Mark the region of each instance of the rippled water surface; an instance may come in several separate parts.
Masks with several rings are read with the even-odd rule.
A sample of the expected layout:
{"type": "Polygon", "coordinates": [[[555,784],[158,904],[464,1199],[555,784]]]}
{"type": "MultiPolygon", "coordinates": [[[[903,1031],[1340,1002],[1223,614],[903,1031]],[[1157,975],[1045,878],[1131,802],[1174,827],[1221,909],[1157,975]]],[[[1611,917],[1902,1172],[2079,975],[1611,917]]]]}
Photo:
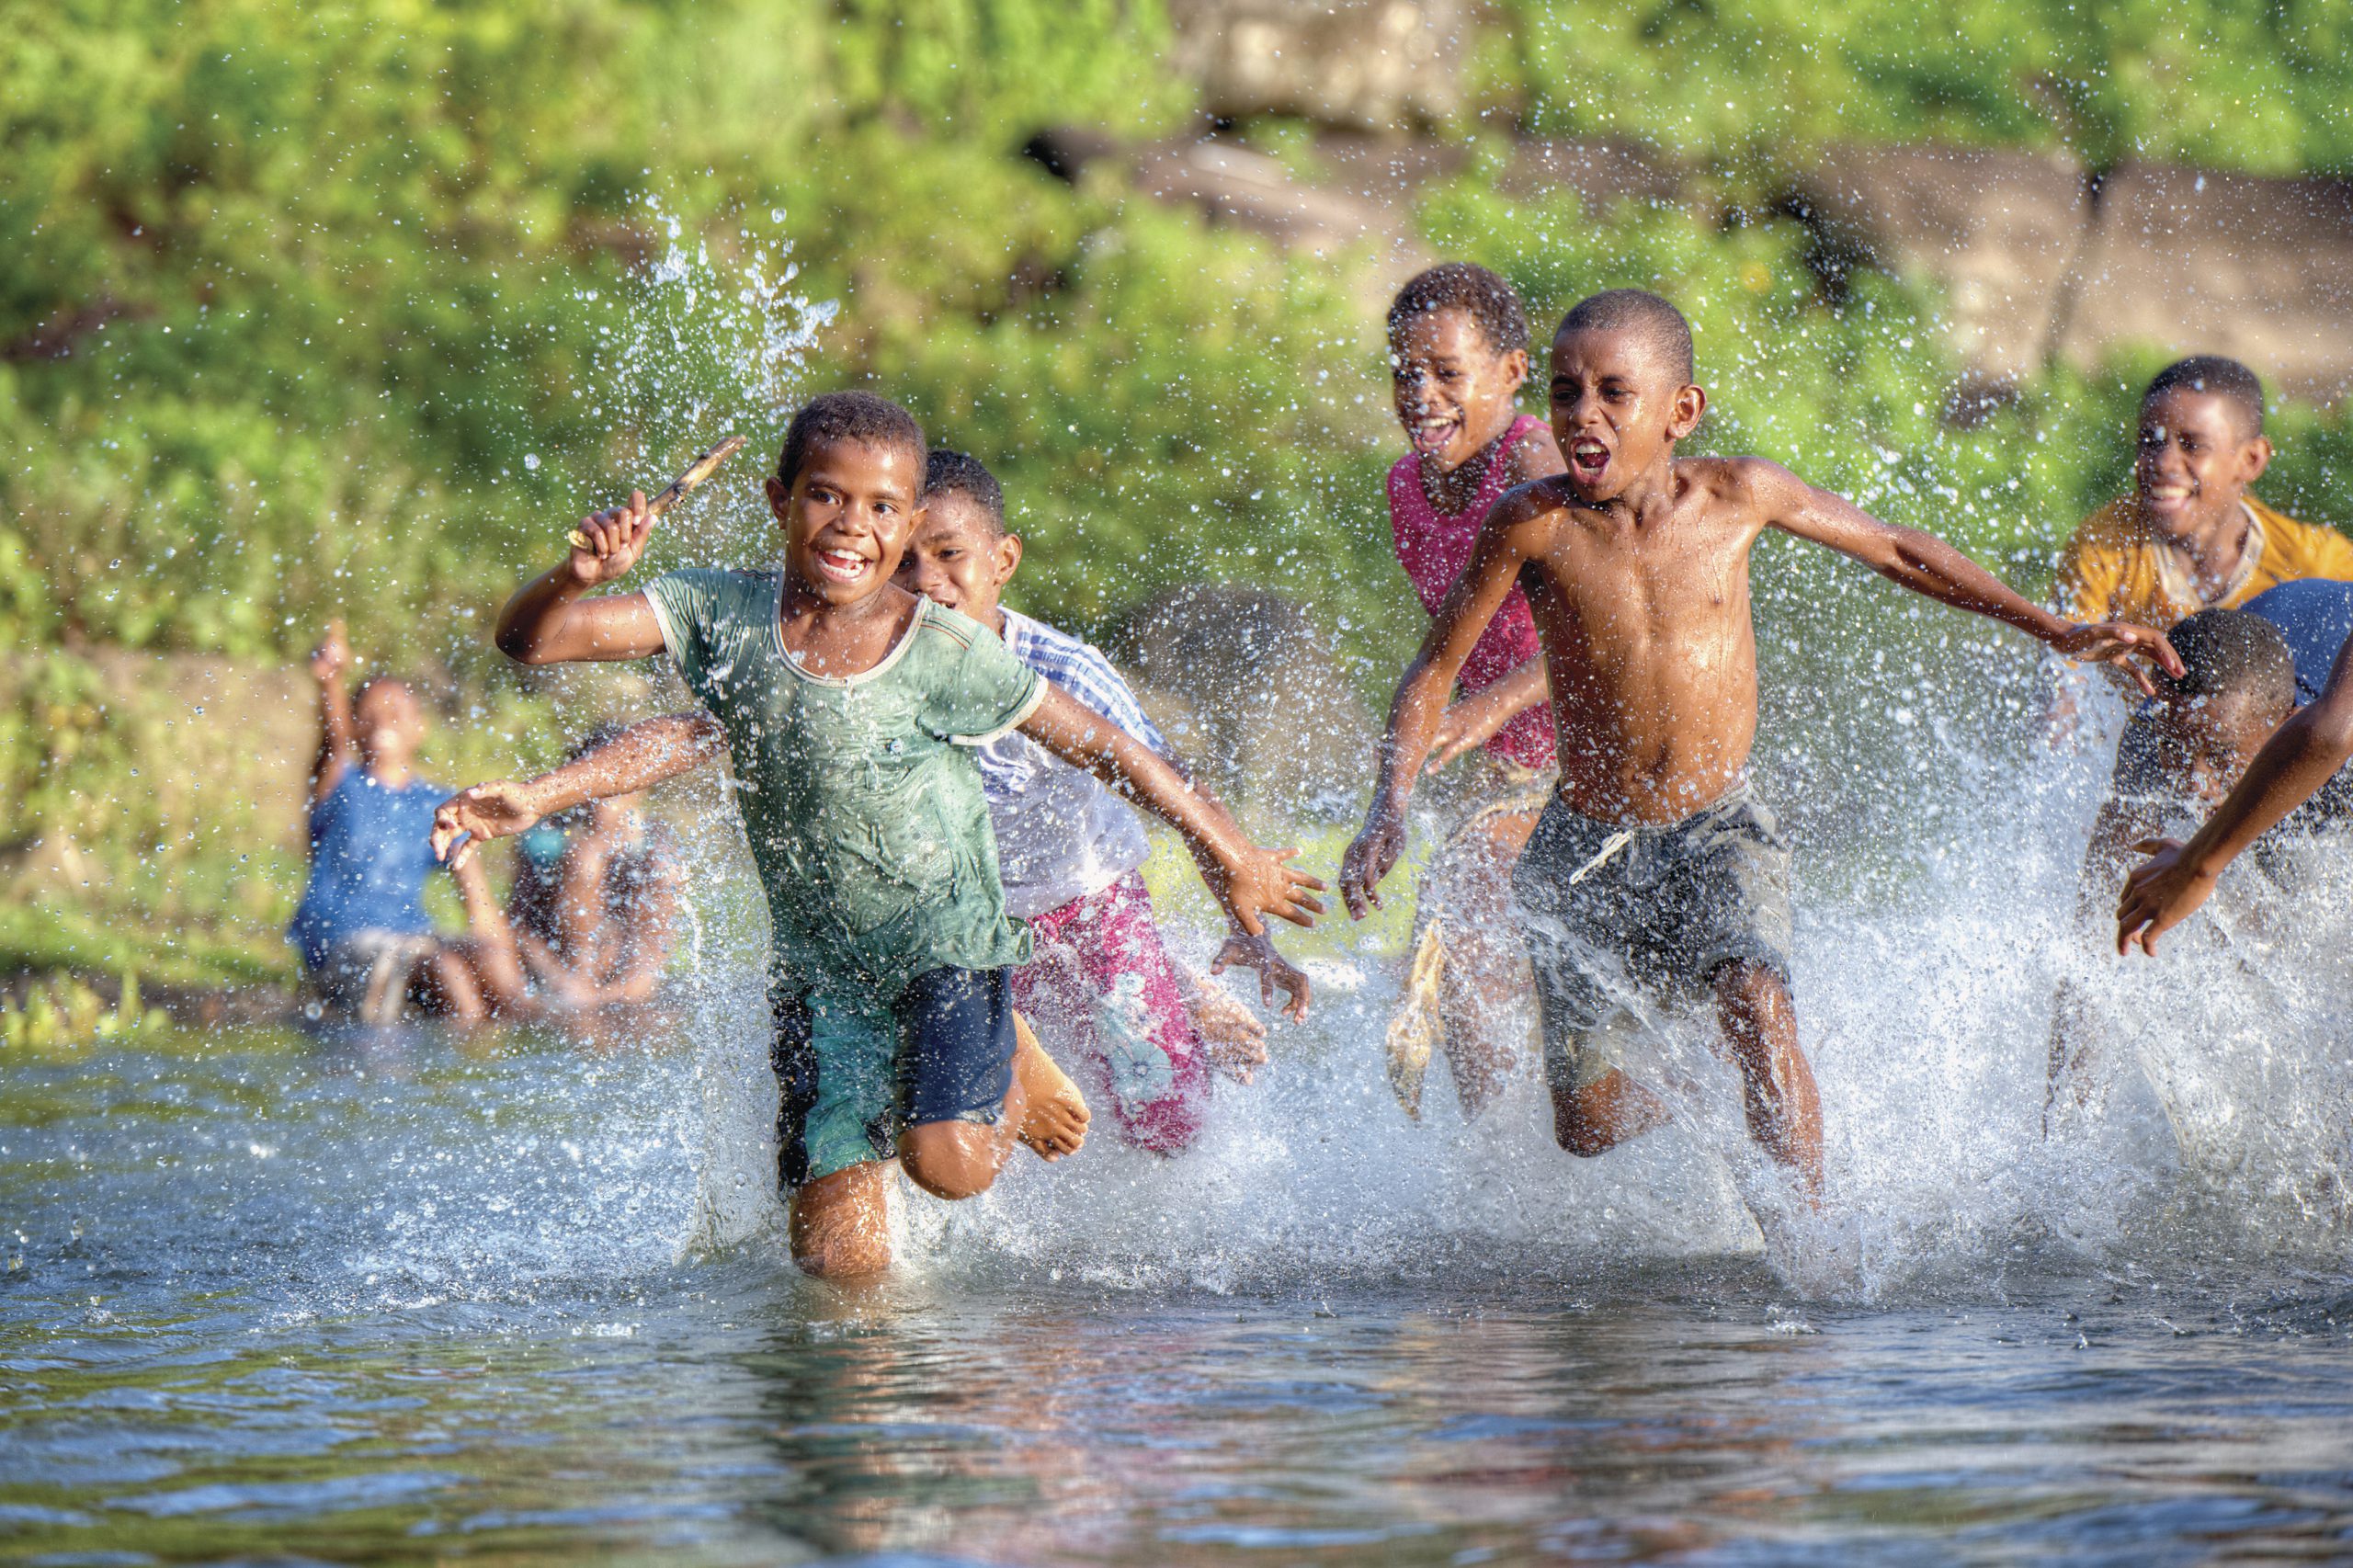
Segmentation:
{"type": "Polygon", "coordinates": [[[727,1053],[690,1041],[743,1012],[739,999],[641,1029],[623,1046],[523,1035],[469,1048],[429,1035],[336,1042],[262,1032],[5,1070],[0,1142],[0,1556],[50,1562],[554,1560],[593,1551],[653,1560],[1053,1562],[2329,1561],[2353,1556],[2353,1298],[2325,1260],[2241,1259],[2207,1219],[2194,1257],[2061,1242],[2044,1226],[1913,1271],[1863,1305],[1803,1301],[1760,1256],[1715,1157],[1667,1137],[1620,1162],[1576,1166],[1543,1147],[1524,1098],[1488,1131],[1406,1128],[1367,1075],[1296,1065],[1290,1088],[1225,1098],[1211,1148],[1166,1168],[1107,1148],[1055,1173],[1031,1165],[966,1212],[909,1204],[906,1271],[863,1294],[805,1283],[779,1263],[751,1153],[730,1147],[759,1109],[727,1053]]]}

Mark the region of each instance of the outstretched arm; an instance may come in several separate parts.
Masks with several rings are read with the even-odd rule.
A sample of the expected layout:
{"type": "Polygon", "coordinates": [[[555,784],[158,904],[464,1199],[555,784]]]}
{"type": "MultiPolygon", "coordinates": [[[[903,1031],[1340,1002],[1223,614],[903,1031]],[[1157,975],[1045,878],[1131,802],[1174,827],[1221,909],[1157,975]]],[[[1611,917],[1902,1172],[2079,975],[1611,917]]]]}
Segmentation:
{"type": "Polygon", "coordinates": [[[1311,926],[1323,905],[1308,892],[1322,890],[1323,882],[1287,864],[1297,850],[1266,851],[1253,845],[1226,811],[1191,788],[1166,760],[1049,682],[1045,699],[1019,727],[1022,733],[1073,767],[1085,770],[1166,821],[1186,841],[1209,888],[1231,918],[1249,936],[1263,936],[1262,915],[1272,915],[1301,926],[1311,926]]]}
{"type": "Polygon", "coordinates": [[[341,619],[331,621],[320,644],[311,656],[309,668],[318,687],[320,711],[320,743],[310,783],[309,801],[314,807],[331,794],[350,765],[356,754],[351,697],[345,679],[351,655],[341,619]]]}
{"type": "Polygon", "coordinates": [[[650,539],[654,517],[642,493],[633,493],[629,505],[585,517],[578,531],[585,544],[575,544],[564,562],[518,589],[502,610],[494,634],[495,644],[513,660],[528,665],[578,661],[634,659],[661,652],[664,646],[658,619],[642,593],[584,598],[589,589],[622,577],[636,564],[650,539]]]}
{"type": "Polygon", "coordinates": [[[1404,805],[1437,737],[1447,698],[1471,652],[1516,583],[1520,568],[1548,533],[1551,509],[1537,499],[1514,492],[1498,502],[1482,527],[1471,559],[1436,613],[1432,626],[1397,688],[1379,751],[1377,778],[1366,824],[1343,858],[1341,892],[1353,918],[1363,919],[1369,906],[1378,906],[1377,886],[1403,852],[1404,805]]]}
{"type": "Polygon", "coordinates": [[[2071,658],[2121,666],[2148,696],[2156,692],[2147,671],[2129,661],[2147,660],[2177,676],[2183,673],[2180,662],[2161,632],[2120,623],[2077,624],[2029,601],[1954,548],[1931,534],[1881,521],[1844,498],[1808,484],[1779,465],[1760,459],[1743,459],[1733,465],[1768,525],[1824,546],[1864,563],[1897,584],[1944,604],[2010,624],[2071,658]]]}
{"type": "Polygon", "coordinates": [[[2339,652],[2321,697],[2284,722],[2256,754],[2234,790],[2185,845],[2167,839],[2146,839],[2134,846],[2152,857],[2127,877],[2118,913],[2118,950],[2120,956],[2136,944],[2153,957],[2155,939],[2200,907],[2211,893],[2222,870],[2251,844],[2315,794],[2353,756],[2353,640],[2339,652]]]}
{"type": "Polygon", "coordinates": [[[670,715],[640,722],[570,764],[524,782],[502,780],[470,787],[438,808],[431,840],[437,858],[461,865],[478,841],[522,833],[547,816],[589,801],[632,793],[704,765],[723,750],[727,740],[722,727],[707,713],[670,715]]]}

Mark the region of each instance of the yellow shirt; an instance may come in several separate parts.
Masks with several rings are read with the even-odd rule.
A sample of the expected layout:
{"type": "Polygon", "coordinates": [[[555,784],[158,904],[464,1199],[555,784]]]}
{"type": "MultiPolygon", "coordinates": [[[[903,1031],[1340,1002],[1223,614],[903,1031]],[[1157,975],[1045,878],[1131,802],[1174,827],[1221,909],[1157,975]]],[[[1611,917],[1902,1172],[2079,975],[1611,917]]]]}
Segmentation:
{"type": "Polygon", "coordinates": [[[2079,621],[2118,620],[2165,631],[2200,608],[2235,608],[2280,582],[2316,577],[2353,582],[2353,542],[2332,528],[2301,523],[2249,496],[2242,503],[2252,525],[2248,543],[2234,578],[2216,598],[2201,600],[2186,561],[2151,538],[2129,495],[2106,505],[2082,522],[2063,554],[2055,595],[2062,614],[2079,621]]]}

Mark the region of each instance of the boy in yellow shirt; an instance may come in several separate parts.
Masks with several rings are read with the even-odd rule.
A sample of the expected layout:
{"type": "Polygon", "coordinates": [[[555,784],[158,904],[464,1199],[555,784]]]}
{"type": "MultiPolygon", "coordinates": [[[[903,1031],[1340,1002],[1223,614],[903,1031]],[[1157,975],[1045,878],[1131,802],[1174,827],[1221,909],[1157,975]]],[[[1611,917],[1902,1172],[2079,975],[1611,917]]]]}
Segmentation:
{"type": "Polygon", "coordinates": [[[2235,359],[2200,355],[2170,364],[2151,381],[2141,404],[2133,491],[2096,511],[2081,524],[2063,552],[2056,588],[2060,612],[2074,620],[2132,622],[2163,631],[2200,609],[2234,608],[2281,582],[2318,576],[2353,582],[2353,542],[2331,528],[2288,518],[2247,493],[2273,455],[2263,431],[2263,390],[2257,376],[2235,359]]]}

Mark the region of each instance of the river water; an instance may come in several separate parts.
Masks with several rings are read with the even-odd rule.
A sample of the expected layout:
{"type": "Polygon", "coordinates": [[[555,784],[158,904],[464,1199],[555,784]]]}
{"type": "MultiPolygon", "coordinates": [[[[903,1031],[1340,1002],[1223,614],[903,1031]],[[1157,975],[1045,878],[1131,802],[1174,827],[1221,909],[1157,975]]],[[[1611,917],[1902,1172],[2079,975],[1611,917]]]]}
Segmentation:
{"type": "Polygon", "coordinates": [[[739,953],[707,963],[672,1011],[607,1034],[329,1038],[260,1029],[0,1068],[0,1558],[55,1562],[504,1561],[981,1562],[2196,1562],[2353,1559],[2353,1312],[2345,1210],[2347,929],[2337,915],[2286,927],[2231,896],[2154,965],[2122,971],[2067,938],[2053,899],[2071,877],[2063,823],[2041,858],[2005,857],[2054,805],[2013,795],[2001,812],[1945,812],[1926,862],[1820,870],[1802,892],[1797,991],[1829,1111],[1830,1214],[1793,1219],[1745,1145],[1728,1083],[1674,1025],[1643,1043],[1682,1121],[1601,1161],[1574,1163],[1549,1146],[1532,1083],[1472,1126],[1438,1086],[1419,1126],[1391,1103],[1377,1060],[1386,984],[1343,945],[1322,949],[1319,1014],[1253,1090],[1222,1091],[1205,1145],[1168,1165],[1097,1142],[1055,1170],[1024,1159],[992,1195],[960,1209],[906,1199],[902,1271],[866,1291],[804,1282],[781,1261],[767,1169],[758,1009],[739,953]],[[2072,971],[2128,1045],[2052,1139],[2041,1133],[2040,1080],[2052,983],[2072,971]]]}

